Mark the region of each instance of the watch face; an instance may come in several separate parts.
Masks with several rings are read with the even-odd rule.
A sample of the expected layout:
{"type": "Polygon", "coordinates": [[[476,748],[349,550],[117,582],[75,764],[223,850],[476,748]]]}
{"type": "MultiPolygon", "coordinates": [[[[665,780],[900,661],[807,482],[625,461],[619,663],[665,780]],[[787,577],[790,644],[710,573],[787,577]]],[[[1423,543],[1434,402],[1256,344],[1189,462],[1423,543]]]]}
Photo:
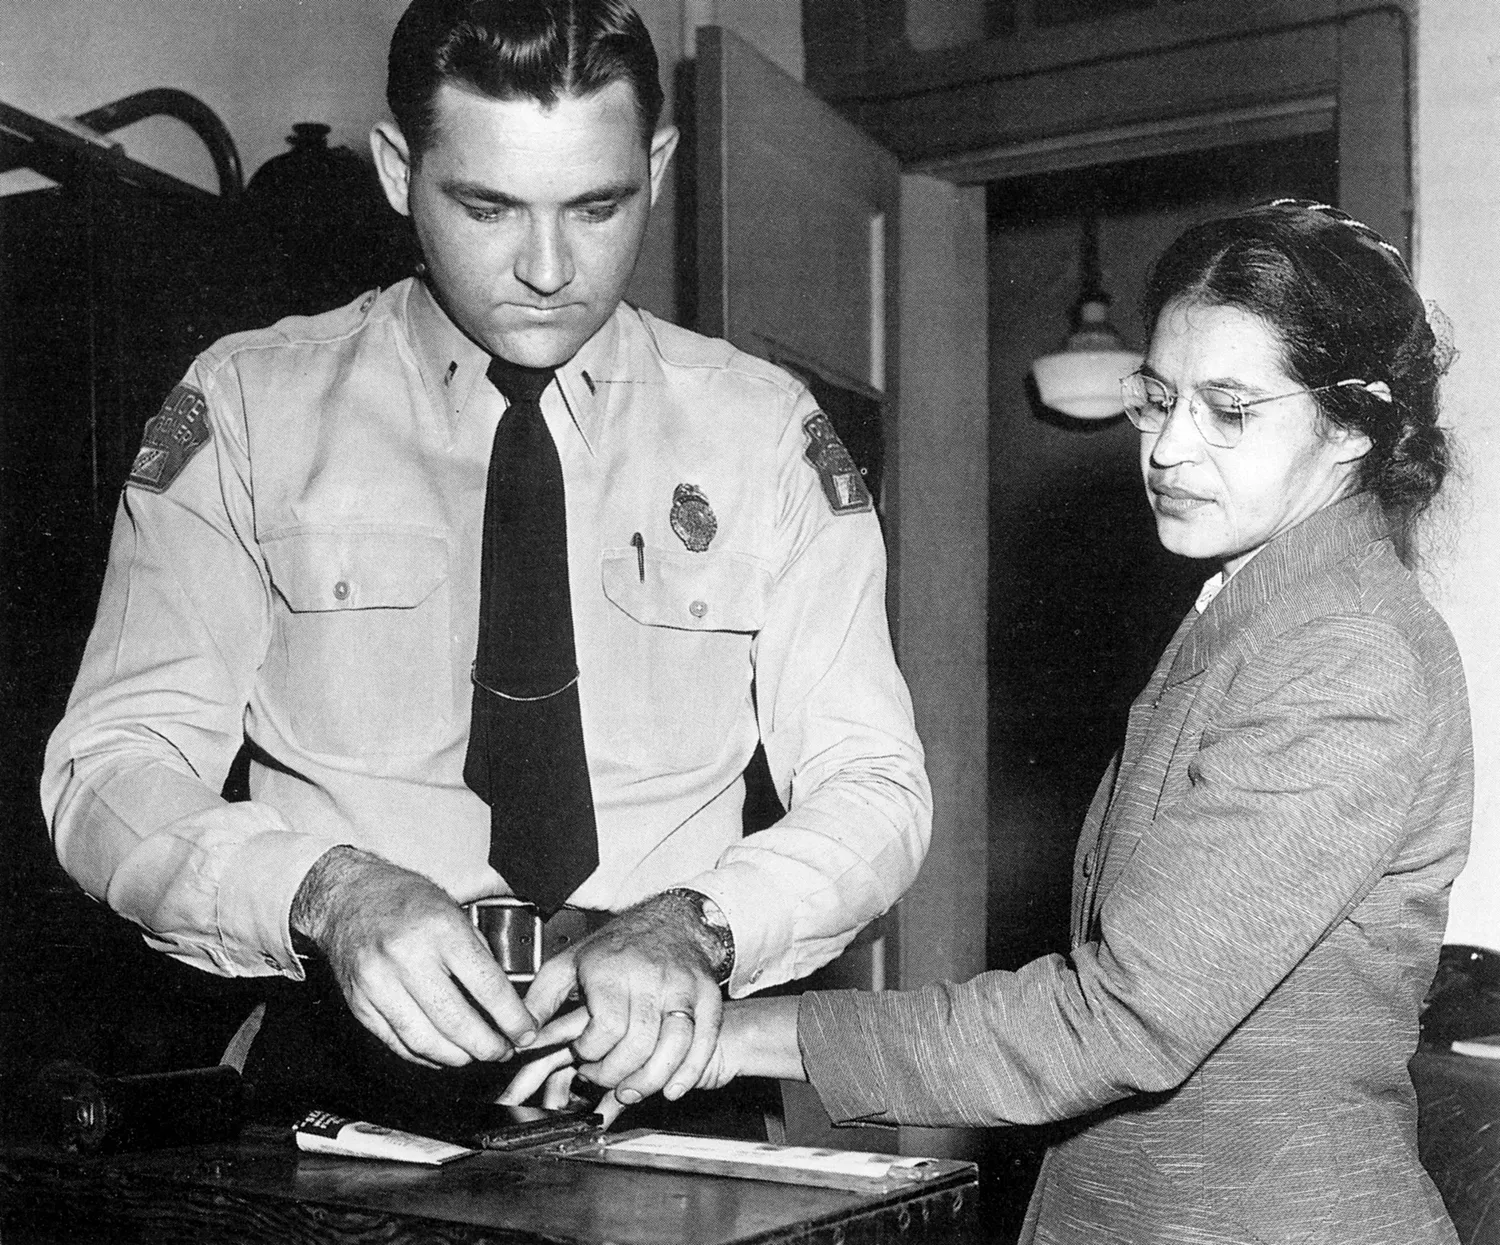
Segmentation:
{"type": "Polygon", "coordinates": [[[688,888],[675,888],[664,893],[678,896],[691,901],[702,926],[716,940],[717,948],[710,961],[720,986],[726,985],[732,975],[735,962],[735,950],[733,937],[727,917],[717,903],[708,896],[688,888]]]}

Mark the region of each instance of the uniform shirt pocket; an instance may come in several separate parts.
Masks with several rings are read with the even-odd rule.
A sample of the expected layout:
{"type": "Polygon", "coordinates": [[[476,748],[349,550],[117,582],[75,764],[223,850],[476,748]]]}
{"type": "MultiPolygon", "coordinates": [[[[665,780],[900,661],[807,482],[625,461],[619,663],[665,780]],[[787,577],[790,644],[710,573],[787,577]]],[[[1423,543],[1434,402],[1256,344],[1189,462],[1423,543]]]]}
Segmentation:
{"type": "Polygon", "coordinates": [[[757,632],[763,623],[770,576],[753,559],[737,554],[684,554],[671,551],[645,552],[606,550],[601,561],[605,596],[632,618],[644,625],[689,631],[757,632]]]}
{"type": "Polygon", "coordinates": [[[431,529],[369,527],[361,528],[305,528],[268,537],[261,542],[272,582],[284,605],[263,677],[285,729],[309,751],[349,756],[419,752],[433,748],[450,728],[452,715],[448,547],[444,534],[431,529]]]}
{"type": "Polygon", "coordinates": [[[605,550],[600,561],[604,595],[617,609],[610,631],[610,695],[601,706],[611,746],[629,765],[650,772],[705,767],[755,734],[751,645],[764,623],[771,577],[756,559],[731,553],[682,553],[628,549],[605,550]]]}

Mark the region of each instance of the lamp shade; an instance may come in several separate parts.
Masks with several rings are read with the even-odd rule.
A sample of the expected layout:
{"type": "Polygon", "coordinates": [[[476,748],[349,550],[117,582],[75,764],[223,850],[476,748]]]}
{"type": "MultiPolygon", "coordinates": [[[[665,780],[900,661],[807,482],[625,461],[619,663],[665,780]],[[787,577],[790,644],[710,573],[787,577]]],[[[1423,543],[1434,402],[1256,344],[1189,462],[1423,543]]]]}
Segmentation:
{"type": "Polygon", "coordinates": [[[1031,367],[1040,398],[1045,406],[1077,419],[1100,420],[1120,415],[1124,409],[1120,381],[1140,366],[1144,356],[1126,349],[1121,338],[1109,323],[1107,302],[1089,300],[1079,306],[1077,326],[1059,351],[1036,359],[1031,367]]]}

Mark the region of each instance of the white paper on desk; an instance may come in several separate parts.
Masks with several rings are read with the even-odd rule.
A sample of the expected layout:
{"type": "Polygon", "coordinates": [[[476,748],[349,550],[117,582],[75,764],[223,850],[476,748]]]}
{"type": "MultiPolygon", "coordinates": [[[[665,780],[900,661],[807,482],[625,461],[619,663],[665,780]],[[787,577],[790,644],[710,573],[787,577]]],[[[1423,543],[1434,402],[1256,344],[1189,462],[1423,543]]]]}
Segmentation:
{"type": "Polygon", "coordinates": [[[361,1121],[355,1121],[323,1111],[314,1110],[295,1126],[297,1148],[306,1152],[433,1165],[439,1165],[478,1153],[477,1150],[361,1121]]]}
{"type": "Polygon", "coordinates": [[[855,1152],[674,1134],[650,1133],[642,1136],[622,1139],[609,1145],[610,1151],[645,1154],[666,1157],[708,1160],[771,1168],[787,1168],[814,1173],[854,1176],[877,1180],[924,1166],[929,1160],[863,1152],[855,1152]]]}

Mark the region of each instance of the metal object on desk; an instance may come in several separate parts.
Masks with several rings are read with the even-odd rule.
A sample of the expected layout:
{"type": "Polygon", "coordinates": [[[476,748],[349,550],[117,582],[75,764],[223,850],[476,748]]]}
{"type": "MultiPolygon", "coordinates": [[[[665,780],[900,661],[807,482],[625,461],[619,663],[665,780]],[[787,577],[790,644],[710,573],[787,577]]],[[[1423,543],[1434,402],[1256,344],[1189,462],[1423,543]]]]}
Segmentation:
{"type": "Polygon", "coordinates": [[[585,1143],[601,1135],[606,1127],[602,1117],[585,1108],[569,1109],[553,1109],[520,1105],[487,1104],[490,1110],[504,1113],[502,1117],[477,1130],[473,1135],[475,1144],[481,1149],[511,1151],[534,1151],[566,1144],[585,1143]]]}
{"type": "Polygon", "coordinates": [[[110,1154],[124,1151],[227,1141],[237,1137],[244,1120],[244,1090],[239,1071],[224,1065],[173,1072],[101,1078],[82,1066],[66,1064],[46,1068],[41,1079],[51,1118],[51,1131],[63,1145],[86,1154],[110,1154]]]}
{"type": "Polygon", "coordinates": [[[603,1132],[605,1121],[586,1106],[556,1109],[476,1101],[458,1101],[437,1105],[390,1110],[380,1114],[371,1122],[472,1149],[518,1152],[536,1151],[564,1142],[589,1140],[603,1132]]]}

